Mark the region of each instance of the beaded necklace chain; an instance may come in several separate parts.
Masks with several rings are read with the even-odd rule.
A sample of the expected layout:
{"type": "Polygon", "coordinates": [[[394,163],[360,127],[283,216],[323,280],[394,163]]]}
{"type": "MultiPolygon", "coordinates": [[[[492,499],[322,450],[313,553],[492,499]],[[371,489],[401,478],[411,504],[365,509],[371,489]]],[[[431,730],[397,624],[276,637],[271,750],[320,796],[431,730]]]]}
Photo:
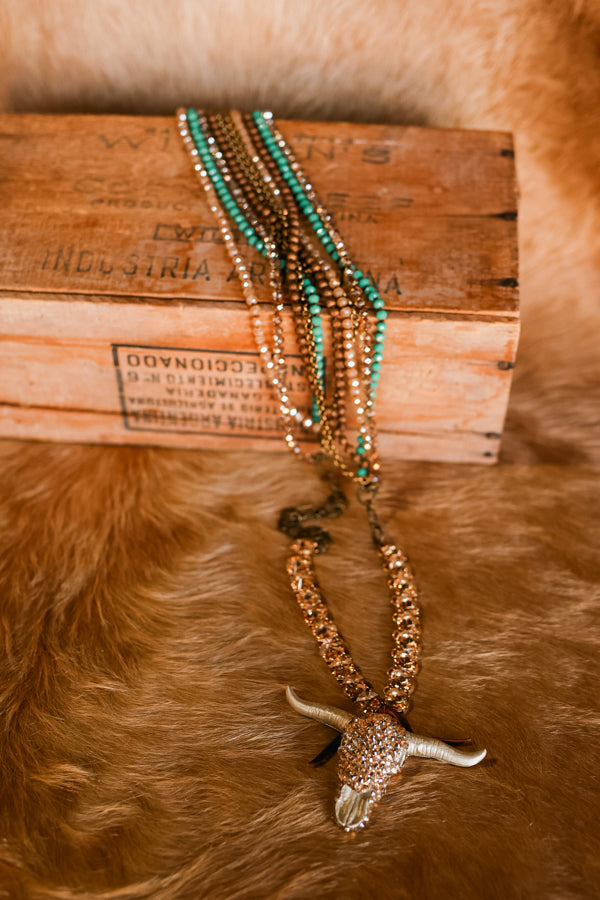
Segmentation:
{"type": "Polygon", "coordinates": [[[408,756],[425,756],[467,767],[479,762],[486,752],[464,752],[434,739],[414,736],[404,718],[414,688],[420,648],[420,625],[415,584],[406,557],[385,537],[373,505],[379,482],[375,404],[383,357],[387,312],[376,288],[354,263],[333,221],[268,112],[212,114],[190,108],[176,113],[180,132],[239,279],[248,309],[255,342],[268,380],[276,398],[285,442],[293,453],[314,464],[332,492],[322,506],[283,509],[278,527],[293,539],[287,566],[291,587],[326,664],[350,700],[358,706],[356,715],[320,704],[305,703],[288,687],[287,699],[296,710],[334,728],[340,735],[313,762],[319,765],[338,749],[338,773],[342,784],[335,805],[336,822],[348,831],[364,826],[374,804],[383,794],[390,777],[399,771],[408,756]],[[387,683],[380,695],[365,678],[354,661],[324,599],[314,568],[314,557],[329,547],[330,535],[316,521],[340,515],[347,505],[340,479],[356,482],[359,500],[365,505],[373,539],[386,574],[393,611],[393,650],[387,683]],[[303,362],[311,397],[308,411],[292,405],[282,314],[291,309],[297,347],[303,362]],[[263,317],[247,253],[259,253],[268,264],[271,313],[268,327],[263,317]],[[306,449],[317,439],[319,450],[306,449]],[[328,336],[329,356],[324,355],[328,336]]]}

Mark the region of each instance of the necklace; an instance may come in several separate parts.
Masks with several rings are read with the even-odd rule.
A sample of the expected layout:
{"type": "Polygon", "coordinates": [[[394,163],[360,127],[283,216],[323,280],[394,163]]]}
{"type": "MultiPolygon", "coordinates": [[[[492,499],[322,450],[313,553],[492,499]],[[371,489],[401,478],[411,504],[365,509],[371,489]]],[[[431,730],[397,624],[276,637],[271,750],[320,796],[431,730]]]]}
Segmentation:
{"type": "Polygon", "coordinates": [[[291,588],[327,666],[357,710],[354,715],[344,710],[301,700],[289,686],[286,698],[295,710],[333,728],[339,735],[312,763],[321,764],[337,751],[340,788],[335,803],[335,821],[348,832],[364,826],[392,776],[398,773],[409,756],[426,757],[461,766],[476,765],[487,751],[467,752],[434,739],[413,734],[404,717],[415,685],[420,647],[420,623],[415,582],[406,557],[383,533],[373,504],[379,485],[375,404],[383,357],[387,312],[375,287],[354,264],[339,233],[269,112],[212,114],[190,109],[176,113],[180,132],[241,284],[258,352],[277,402],[285,442],[292,452],[314,465],[331,490],[326,502],[316,507],[283,509],[278,528],[292,538],[287,567],[291,588]],[[315,572],[314,557],[327,549],[332,539],[317,521],[341,515],[347,504],[341,481],[345,478],[357,485],[358,498],[365,507],[372,537],[387,577],[394,624],[392,658],[386,685],[380,695],[357,667],[328,607],[315,572]],[[303,361],[312,400],[309,410],[297,409],[291,396],[282,312],[291,309],[297,346],[303,361]],[[271,315],[268,329],[263,319],[245,248],[265,258],[269,273],[271,315]],[[326,360],[324,344],[328,328],[330,352],[326,360]],[[319,450],[307,449],[317,439],[319,450]]]}

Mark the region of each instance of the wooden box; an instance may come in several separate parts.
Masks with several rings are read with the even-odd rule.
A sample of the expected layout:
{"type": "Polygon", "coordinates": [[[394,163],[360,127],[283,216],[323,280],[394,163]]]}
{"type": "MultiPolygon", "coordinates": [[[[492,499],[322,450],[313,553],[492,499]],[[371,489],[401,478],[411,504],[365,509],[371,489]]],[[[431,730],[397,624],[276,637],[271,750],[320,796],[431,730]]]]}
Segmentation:
{"type": "MultiPolygon", "coordinates": [[[[275,409],[255,352],[241,291],[171,117],[2,115],[0,119],[0,319],[3,350],[0,392],[0,436],[30,439],[219,448],[282,448],[275,409]]],[[[516,195],[511,136],[500,133],[283,121],[280,126],[334,217],[357,263],[377,285],[390,310],[384,370],[377,402],[382,457],[491,462],[497,458],[518,338],[516,195]]],[[[299,362],[293,380],[300,396],[307,391],[299,362]]],[[[264,265],[257,254],[253,276],[261,280],[264,265]]]]}

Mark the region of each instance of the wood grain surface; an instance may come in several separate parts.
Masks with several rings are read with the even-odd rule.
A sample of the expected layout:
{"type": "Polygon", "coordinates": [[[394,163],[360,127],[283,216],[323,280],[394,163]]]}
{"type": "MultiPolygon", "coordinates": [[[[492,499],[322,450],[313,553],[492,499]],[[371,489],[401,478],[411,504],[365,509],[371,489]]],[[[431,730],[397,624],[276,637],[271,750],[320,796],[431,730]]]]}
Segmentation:
{"type": "MultiPolygon", "coordinates": [[[[48,440],[270,449],[279,447],[276,411],[255,355],[241,291],[171,119],[161,117],[0,115],[0,269],[0,309],[3,361],[0,391],[0,436],[48,440]]],[[[501,133],[286,121],[279,124],[343,233],[356,261],[377,285],[390,310],[386,358],[378,403],[382,453],[391,457],[493,462],[497,458],[518,338],[516,191],[511,136],[501,133]]],[[[254,262],[254,277],[261,286],[264,266],[258,254],[254,262]]],[[[300,366],[296,380],[299,402],[306,390],[300,366]]]]}

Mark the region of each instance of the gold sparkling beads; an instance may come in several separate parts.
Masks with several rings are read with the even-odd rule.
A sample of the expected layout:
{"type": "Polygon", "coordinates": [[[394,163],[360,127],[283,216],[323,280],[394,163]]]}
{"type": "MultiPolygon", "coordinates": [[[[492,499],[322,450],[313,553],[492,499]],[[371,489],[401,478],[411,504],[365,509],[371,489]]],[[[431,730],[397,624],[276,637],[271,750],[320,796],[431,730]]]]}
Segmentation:
{"type": "Polygon", "coordinates": [[[363,704],[377,698],[377,694],[373,687],[363,676],[348,650],[323,597],[314,569],[313,558],[318,549],[317,543],[309,539],[298,539],[291,545],[287,568],[291,586],[306,623],[310,629],[317,643],[320,655],[327,664],[335,678],[351,700],[363,704]]]}
{"type": "MultiPolygon", "coordinates": [[[[352,657],[324,599],[314,568],[314,557],[318,551],[317,541],[301,537],[291,545],[287,568],[291,586],[306,623],[309,627],[317,643],[320,654],[349,699],[376,709],[381,702],[375,689],[364,677],[352,657]]],[[[387,575],[393,614],[394,629],[393,634],[392,664],[388,671],[388,680],[382,694],[383,700],[399,712],[406,712],[414,689],[420,649],[420,623],[414,579],[406,558],[393,544],[384,544],[379,550],[384,569],[387,575]]]]}
{"type": "Polygon", "coordinates": [[[392,652],[392,664],[388,672],[388,682],[383,693],[383,698],[401,712],[405,712],[408,708],[415,685],[415,681],[421,645],[421,630],[416,588],[413,575],[405,555],[394,544],[385,544],[379,550],[384,570],[388,577],[388,584],[393,612],[394,629],[393,633],[394,645],[392,652]]]}

